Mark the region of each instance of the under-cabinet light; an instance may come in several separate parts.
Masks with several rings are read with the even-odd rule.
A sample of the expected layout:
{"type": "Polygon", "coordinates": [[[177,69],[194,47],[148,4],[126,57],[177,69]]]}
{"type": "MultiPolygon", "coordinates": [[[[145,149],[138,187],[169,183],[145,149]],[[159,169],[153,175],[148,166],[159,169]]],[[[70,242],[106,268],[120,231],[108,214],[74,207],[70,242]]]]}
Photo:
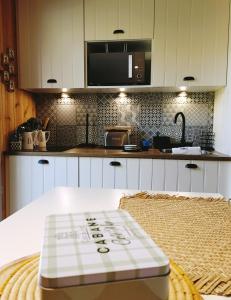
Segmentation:
{"type": "Polygon", "coordinates": [[[183,91],[179,93],[178,96],[179,97],[185,97],[186,99],[187,95],[187,92],[185,91],[183,91]]]}
{"type": "Polygon", "coordinates": [[[124,98],[128,95],[126,93],[122,92],[120,92],[119,95],[120,98],[124,98]]]}
{"type": "Polygon", "coordinates": [[[187,89],[187,87],[186,86],[182,86],[178,88],[182,91],[186,91],[187,89]]]}
{"type": "Polygon", "coordinates": [[[64,99],[69,98],[69,95],[66,93],[61,93],[61,98],[66,98],[64,99]]]}

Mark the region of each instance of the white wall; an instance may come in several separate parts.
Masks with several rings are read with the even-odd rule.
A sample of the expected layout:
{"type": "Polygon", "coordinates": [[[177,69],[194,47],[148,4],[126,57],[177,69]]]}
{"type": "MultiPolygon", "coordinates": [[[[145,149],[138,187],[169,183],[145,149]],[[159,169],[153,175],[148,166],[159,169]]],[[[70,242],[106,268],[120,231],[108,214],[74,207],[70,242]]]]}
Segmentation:
{"type": "MultiPolygon", "coordinates": [[[[230,23],[229,32],[229,43],[228,60],[227,83],[227,87],[218,90],[215,94],[214,119],[215,144],[215,149],[220,152],[231,155],[231,25],[230,23]]],[[[230,9],[230,17],[231,15],[231,7],[230,9]]]]}

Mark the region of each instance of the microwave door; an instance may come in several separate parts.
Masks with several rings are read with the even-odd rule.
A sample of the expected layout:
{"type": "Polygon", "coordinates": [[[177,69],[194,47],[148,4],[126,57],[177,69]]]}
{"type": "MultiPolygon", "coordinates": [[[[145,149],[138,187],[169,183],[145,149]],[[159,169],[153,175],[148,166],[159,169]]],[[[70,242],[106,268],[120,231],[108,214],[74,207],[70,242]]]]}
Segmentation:
{"type": "Polygon", "coordinates": [[[128,84],[132,82],[133,68],[132,64],[133,64],[132,54],[127,53],[123,52],[124,53],[93,53],[89,55],[88,64],[88,85],[94,86],[99,85],[103,86],[104,85],[121,85],[128,84]]]}

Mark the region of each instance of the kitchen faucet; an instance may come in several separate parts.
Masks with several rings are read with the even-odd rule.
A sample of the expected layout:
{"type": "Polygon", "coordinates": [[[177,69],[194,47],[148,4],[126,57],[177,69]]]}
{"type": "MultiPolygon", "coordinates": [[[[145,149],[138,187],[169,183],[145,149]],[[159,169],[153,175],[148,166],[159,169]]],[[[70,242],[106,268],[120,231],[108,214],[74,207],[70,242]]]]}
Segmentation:
{"type": "Polygon", "coordinates": [[[182,118],[182,132],[181,141],[182,147],[185,143],[185,117],[183,113],[182,112],[178,112],[175,116],[174,121],[175,125],[177,122],[178,116],[181,116],[182,118]]]}

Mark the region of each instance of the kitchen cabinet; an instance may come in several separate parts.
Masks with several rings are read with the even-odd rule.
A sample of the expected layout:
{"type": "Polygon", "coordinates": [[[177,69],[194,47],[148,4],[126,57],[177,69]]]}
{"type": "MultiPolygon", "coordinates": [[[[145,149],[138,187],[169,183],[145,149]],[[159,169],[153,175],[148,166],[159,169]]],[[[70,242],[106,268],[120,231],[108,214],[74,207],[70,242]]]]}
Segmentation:
{"type": "Polygon", "coordinates": [[[58,186],[68,186],[86,188],[107,188],[145,190],[164,191],[194,192],[205,193],[220,193],[230,198],[231,192],[230,184],[226,181],[231,172],[231,162],[219,161],[185,160],[159,159],[129,158],[77,157],[28,156],[12,156],[9,156],[9,189],[10,213],[13,213],[40,196],[58,186]]]}
{"type": "Polygon", "coordinates": [[[231,164],[227,162],[209,161],[201,161],[156,159],[114,158],[101,158],[79,157],[79,179],[80,187],[112,188],[131,189],[169,191],[191,192],[220,193],[224,193],[226,185],[223,184],[225,165],[231,166],[231,164]]]}
{"type": "Polygon", "coordinates": [[[154,21],[154,0],[85,0],[85,41],[111,40],[115,40],[119,39],[123,40],[132,39],[153,39],[154,21]]]}
{"type": "Polygon", "coordinates": [[[49,191],[58,186],[69,186],[78,187],[78,158],[67,157],[69,158],[61,157],[17,156],[9,156],[9,177],[10,209],[10,213],[13,213],[40,196],[44,193],[49,191]]]}
{"type": "Polygon", "coordinates": [[[50,1],[44,0],[17,0],[18,49],[19,71],[19,87],[25,89],[48,88],[79,88],[84,87],[84,40],[83,36],[84,32],[83,19],[83,0],[54,0],[50,1]]]}
{"type": "Polygon", "coordinates": [[[152,85],[157,87],[192,86],[226,86],[227,60],[229,16],[229,0],[155,0],[155,26],[152,56],[152,85]]]}

